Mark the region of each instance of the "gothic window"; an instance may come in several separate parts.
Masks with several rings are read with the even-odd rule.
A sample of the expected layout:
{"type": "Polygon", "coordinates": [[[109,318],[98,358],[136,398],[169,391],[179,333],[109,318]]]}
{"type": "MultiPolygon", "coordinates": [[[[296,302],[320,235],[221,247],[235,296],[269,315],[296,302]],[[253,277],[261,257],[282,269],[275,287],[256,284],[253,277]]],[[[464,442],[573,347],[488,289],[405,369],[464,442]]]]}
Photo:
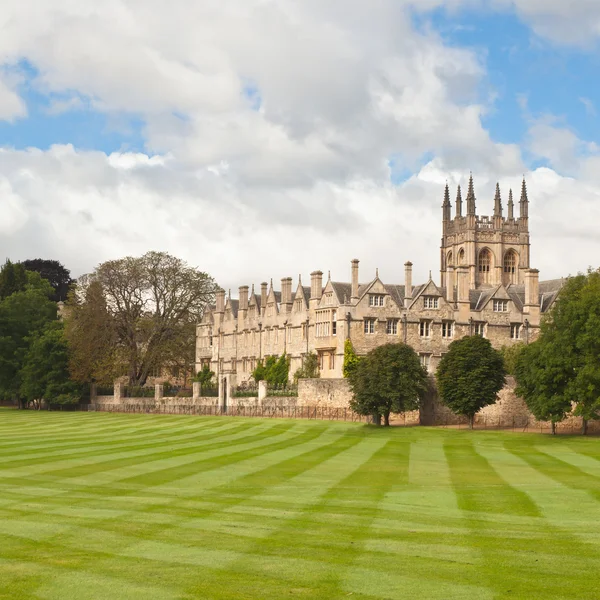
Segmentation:
{"type": "Polygon", "coordinates": [[[504,259],[503,266],[504,278],[504,284],[515,283],[517,282],[516,276],[518,263],[518,258],[516,253],[513,249],[506,252],[504,259]]]}
{"type": "Polygon", "coordinates": [[[490,277],[492,258],[490,250],[485,248],[480,251],[478,258],[478,270],[480,274],[480,281],[483,283],[489,283],[490,277]]]}
{"type": "Polygon", "coordinates": [[[447,261],[446,266],[452,266],[453,262],[453,254],[451,250],[447,255],[447,261]]]}
{"type": "Polygon", "coordinates": [[[463,248],[461,248],[458,254],[458,264],[460,265],[464,265],[465,263],[465,252],[463,248]]]}

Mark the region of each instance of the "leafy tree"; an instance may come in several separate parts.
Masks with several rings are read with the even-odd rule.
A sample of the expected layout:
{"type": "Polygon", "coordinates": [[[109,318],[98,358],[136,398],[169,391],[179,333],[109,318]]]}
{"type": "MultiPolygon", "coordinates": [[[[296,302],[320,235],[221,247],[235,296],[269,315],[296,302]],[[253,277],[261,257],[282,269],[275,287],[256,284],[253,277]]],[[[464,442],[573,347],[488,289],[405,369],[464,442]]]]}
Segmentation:
{"type": "Polygon", "coordinates": [[[302,366],[298,369],[296,371],[294,375],[294,381],[297,383],[299,379],[307,379],[320,378],[320,374],[317,354],[313,352],[309,352],[302,357],[302,366]]]}
{"type": "Polygon", "coordinates": [[[69,366],[71,375],[74,380],[83,383],[111,384],[125,369],[122,351],[119,355],[118,339],[115,321],[108,308],[101,284],[97,281],[93,281],[85,288],[81,301],[75,290],[70,292],[65,313],[65,337],[69,345],[69,366]]]}
{"type": "Polygon", "coordinates": [[[379,424],[383,415],[385,425],[389,427],[389,417],[392,412],[396,413],[416,410],[427,389],[427,373],[420,363],[419,357],[412,348],[404,344],[387,344],[374,349],[361,359],[349,378],[354,397],[350,404],[351,408],[360,415],[373,415],[374,421],[379,424]]]}
{"type": "Polygon", "coordinates": [[[125,364],[130,386],[142,386],[152,371],[163,367],[181,364],[188,368],[194,362],[195,327],[207,306],[212,303],[218,287],[209,275],[189,266],[183,261],[163,252],[150,252],[139,258],[130,257],[106,262],[100,265],[90,278],[101,286],[111,324],[114,328],[118,348],[117,361],[125,364]]]}
{"type": "Polygon", "coordinates": [[[251,376],[256,383],[265,379],[267,371],[263,360],[259,359],[254,370],[252,372],[251,376]]]}
{"type": "Polygon", "coordinates": [[[27,284],[27,273],[22,263],[12,263],[8,258],[0,271],[0,300],[4,299],[16,292],[24,290],[27,284]]]}
{"type": "MultiPolygon", "coordinates": [[[[290,363],[288,355],[284,354],[279,357],[271,357],[275,359],[268,369],[265,378],[268,383],[272,385],[283,386],[287,385],[289,381],[289,371],[290,363]]],[[[269,359],[267,359],[267,363],[265,366],[267,367],[269,363],[269,359]]]]}
{"type": "Polygon", "coordinates": [[[468,336],[451,343],[447,354],[441,359],[436,376],[438,388],[442,402],[456,414],[467,416],[469,420],[469,427],[473,427],[474,415],[481,409],[497,401],[497,395],[504,385],[506,371],[501,353],[493,348],[488,340],[480,336],[468,336]]]}
{"type": "Polygon", "coordinates": [[[25,355],[23,365],[20,372],[20,390],[22,398],[33,403],[37,408],[41,408],[41,401],[44,400],[48,403],[61,404],[76,403],[80,401],[82,394],[82,386],[71,380],[69,374],[69,366],[68,347],[64,332],[64,324],[59,321],[50,321],[43,330],[34,337],[25,355]]]}
{"type": "Polygon", "coordinates": [[[20,395],[21,373],[27,353],[33,340],[41,333],[50,322],[57,320],[57,305],[49,299],[53,293],[51,286],[36,273],[28,272],[25,289],[13,293],[0,301],[0,398],[15,400],[22,406],[22,399],[20,395]]]}
{"type": "Polygon", "coordinates": [[[215,374],[206,363],[202,368],[197,374],[194,380],[195,381],[200,383],[202,388],[212,387],[215,374]]]}
{"type": "Polygon", "coordinates": [[[53,260],[46,260],[39,258],[35,259],[27,260],[22,263],[26,270],[39,273],[42,278],[47,280],[53,288],[55,292],[52,299],[56,301],[66,301],[70,287],[74,282],[70,276],[70,271],[63,266],[59,261],[53,260]]]}
{"type": "Polygon", "coordinates": [[[356,369],[360,359],[356,353],[354,349],[353,345],[350,339],[346,339],[344,346],[343,374],[345,378],[349,378],[356,369]]]}
{"type": "Polygon", "coordinates": [[[545,337],[521,348],[516,358],[514,374],[517,382],[516,393],[524,399],[530,411],[538,420],[551,422],[552,434],[556,433],[556,423],[562,421],[572,409],[572,405],[569,390],[570,373],[560,352],[555,352],[556,346],[546,342],[549,338],[545,337]]]}
{"type": "Polygon", "coordinates": [[[522,343],[517,343],[511,346],[506,346],[502,347],[500,351],[502,355],[504,363],[506,373],[514,377],[515,375],[517,362],[520,354],[522,350],[527,346],[522,343]]]}

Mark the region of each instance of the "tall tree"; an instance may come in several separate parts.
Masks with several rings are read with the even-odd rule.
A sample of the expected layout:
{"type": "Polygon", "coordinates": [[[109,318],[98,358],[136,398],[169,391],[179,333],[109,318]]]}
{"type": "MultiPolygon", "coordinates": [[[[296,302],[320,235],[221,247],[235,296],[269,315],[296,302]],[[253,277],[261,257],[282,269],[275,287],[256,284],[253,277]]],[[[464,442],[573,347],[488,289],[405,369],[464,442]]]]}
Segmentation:
{"type": "Polygon", "coordinates": [[[106,303],[106,309],[113,325],[120,354],[125,365],[130,384],[136,386],[142,386],[151,372],[181,360],[188,366],[192,366],[196,323],[200,320],[206,307],[213,302],[217,286],[213,279],[207,274],[189,266],[183,261],[164,252],[150,252],[139,258],[130,257],[106,262],[98,267],[90,279],[100,284],[106,303]]]}
{"type": "Polygon", "coordinates": [[[70,379],[69,368],[68,346],[64,334],[64,324],[60,321],[50,321],[45,328],[34,337],[25,355],[20,374],[20,392],[23,399],[34,403],[37,408],[41,408],[41,403],[44,399],[48,404],[67,404],[80,402],[82,395],[82,386],[70,379]]]}
{"type": "Polygon", "coordinates": [[[119,349],[114,319],[108,310],[106,301],[100,282],[92,280],[83,291],[83,298],[80,298],[76,290],[70,292],[65,313],[65,337],[69,345],[69,367],[72,378],[81,383],[93,383],[110,384],[117,377],[123,373],[126,367],[119,349]]]}
{"type": "Polygon", "coordinates": [[[53,293],[51,286],[36,273],[27,272],[27,283],[22,291],[17,291],[0,301],[0,397],[4,399],[19,400],[20,406],[22,399],[20,393],[21,373],[27,353],[32,342],[44,329],[51,322],[57,320],[57,304],[49,299],[53,293]]]}
{"type": "Polygon", "coordinates": [[[360,360],[354,349],[353,345],[350,339],[346,339],[344,345],[344,350],[343,373],[344,377],[348,378],[352,375],[356,368],[360,360]]]}
{"type": "Polygon", "coordinates": [[[70,271],[63,266],[58,260],[49,260],[38,258],[24,261],[22,264],[26,270],[39,273],[42,278],[47,280],[54,289],[54,294],[52,299],[56,301],[66,301],[71,284],[75,282],[70,277],[70,271]]]}
{"type": "Polygon", "coordinates": [[[504,385],[505,381],[505,370],[504,363],[501,353],[493,348],[488,340],[480,336],[468,336],[451,343],[447,353],[441,359],[436,376],[437,384],[442,402],[456,414],[467,416],[469,423],[469,428],[473,427],[474,415],[483,408],[497,401],[497,395],[504,385]]]}
{"type": "Polygon", "coordinates": [[[427,373],[420,363],[419,357],[412,348],[404,344],[387,344],[374,349],[359,361],[355,369],[350,375],[349,380],[354,396],[350,403],[351,408],[359,414],[373,416],[375,422],[380,423],[383,416],[386,427],[389,426],[390,413],[398,413],[418,409],[420,402],[427,390],[427,373]]]}
{"type": "Polygon", "coordinates": [[[24,290],[27,284],[27,278],[26,271],[22,263],[12,263],[8,258],[0,270],[0,300],[6,298],[16,292],[24,290]]]}

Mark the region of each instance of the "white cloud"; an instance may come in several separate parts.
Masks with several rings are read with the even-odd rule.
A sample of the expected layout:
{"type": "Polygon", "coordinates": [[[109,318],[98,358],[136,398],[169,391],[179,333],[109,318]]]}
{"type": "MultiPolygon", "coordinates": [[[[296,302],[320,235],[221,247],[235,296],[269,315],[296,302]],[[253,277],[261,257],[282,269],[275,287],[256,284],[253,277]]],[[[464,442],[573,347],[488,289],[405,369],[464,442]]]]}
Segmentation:
{"type": "Polygon", "coordinates": [[[19,80],[14,73],[4,73],[0,72],[0,121],[7,121],[11,122],[18,118],[26,117],[27,113],[26,105],[16,91],[16,87],[19,80]]]}

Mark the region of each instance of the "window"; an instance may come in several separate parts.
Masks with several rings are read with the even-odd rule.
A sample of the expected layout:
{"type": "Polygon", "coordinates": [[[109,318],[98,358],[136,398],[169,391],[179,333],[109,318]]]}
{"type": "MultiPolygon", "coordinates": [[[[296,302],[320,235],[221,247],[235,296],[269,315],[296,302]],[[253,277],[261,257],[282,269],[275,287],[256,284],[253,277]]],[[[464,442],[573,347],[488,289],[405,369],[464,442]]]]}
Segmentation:
{"type": "Polygon", "coordinates": [[[424,299],[424,308],[429,309],[438,309],[439,307],[439,299],[438,297],[430,296],[425,296],[424,299]]]}
{"type": "Polygon", "coordinates": [[[508,300],[493,299],[493,311],[496,312],[508,312],[508,300]]]}
{"type": "Polygon", "coordinates": [[[473,332],[474,330],[474,335],[478,335],[482,337],[485,337],[485,322],[474,322],[474,327],[473,332]]]}
{"type": "Polygon", "coordinates": [[[397,335],[398,319],[388,319],[387,322],[387,334],[390,335],[397,335]]]}
{"type": "Polygon", "coordinates": [[[521,339],[521,324],[511,324],[511,339],[515,339],[516,340],[521,339]]]}
{"type": "Polygon", "coordinates": [[[374,334],[375,332],[375,324],[376,320],[374,319],[364,319],[364,333],[367,334],[374,334]]]}
{"type": "Polygon", "coordinates": [[[333,292],[329,292],[324,295],[324,303],[325,305],[329,305],[333,304],[333,292]]]}
{"type": "Polygon", "coordinates": [[[429,354],[420,354],[419,356],[421,364],[424,368],[428,369],[430,365],[430,359],[431,355],[429,354]]]}
{"type": "Polygon", "coordinates": [[[459,251],[458,256],[458,265],[464,265],[465,263],[465,253],[464,249],[461,248],[459,251]]]}
{"type": "Polygon", "coordinates": [[[274,343],[276,344],[278,343],[279,333],[278,335],[279,330],[280,329],[276,327],[274,330],[274,343]]]}
{"type": "Polygon", "coordinates": [[[319,370],[324,370],[324,353],[322,352],[318,352],[318,362],[319,370]]]}
{"type": "Polygon", "coordinates": [[[302,311],[303,307],[303,303],[302,299],[296,299],[294,305],[296,313],[302,311]]]}
{"type": "Polygon", "coordinates": [[[504,255],[503,268],[504,275],[503,278],[503,282],[505,285],[518,282],[516,277],[518,258],[516,253],[514,250],[510,250],[504,255]]]}
{"type": "Polygon", "coordinates": [[[331,335],[331,310],[321,310],[316,312],[316,322],[315,337],[327,337],[331,335]]]}
{"type": "Polygon", "coordinates": [[[422,337],[429,338],[431,333],[431,322],[427,320],[421,320],[419,326],[419,331],[420,337],[422,337]]]}
{"type": "Polygon", "coordinates": [[[255,318],[256,314],[256,307],[255,305],[251,305],[249,309],[249,317],[251,318],[255,318]]]}
{"type": "Polygon", "coordinates": [[[274,306],[272,303],[267,306],[267,316],[273,316],[274,312],[274,306]]]}
{"type": "Polygon", "coordinates": [[[447,255],[447,260],[446,265],[448,266],[452,266],[453,264],[453,254],[451,250],[447,255]]]}
{"type": "Polygon", "coordinates": [[[308,325],[307,323],[303,323],[302,326],[302,339],[305,340],[307,339],[308,329],[308,325]]]}
{"type": "Polygon", "coordinates": [[[287,339],[288,343],[291,343],[292,341],[293,330],[291,326],[288,326],[287,331],[287,339]]]}
{"type": "Polygon", "coordinates": [[[454,322],[450,321],[443,321],[442,324],[442,337],[448,339],[448,338],[452,338],[454,333],[454,322]]]}
{"type": "Polygon", "coordinates": [[[333,350],[329,355],[329,368],[330,370],[334,370],[335,368],[335,353],[333,350]]]}
{"type": "Polygon", "coordinates": [[[333,309],[332,314],[332,318],[331,331],[332,336],[336,336],[337,334],[337,311],[333,309]]]}
{"type": "Polygon", "coordinates": [[[372,306],[384,306],[384,295],[379,295],[371,294],[369,297],[369,305],[372,306]]]}

